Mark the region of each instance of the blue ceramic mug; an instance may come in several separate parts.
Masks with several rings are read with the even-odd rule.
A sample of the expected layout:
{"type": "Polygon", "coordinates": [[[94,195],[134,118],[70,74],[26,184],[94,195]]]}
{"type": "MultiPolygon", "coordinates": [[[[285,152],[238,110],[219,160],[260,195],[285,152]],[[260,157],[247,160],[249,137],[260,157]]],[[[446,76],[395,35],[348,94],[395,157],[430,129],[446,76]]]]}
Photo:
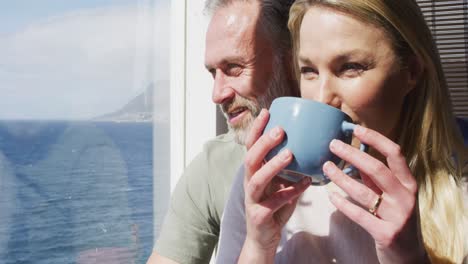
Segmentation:
{"type": "MultiPolygon", "coordinates": [[[[267,161],[286,148],[292,151],[294,157],[291,163],[279,173],[280,177],[296,182],[306,176],[312,178],[312,185],[321,185],[331,182],[323,172],[322,167],[326,161],[332,161],[340,167],[345,163],[330,151],[329,146],[330,142],[334,139],[338,139],[350,145],[352,138],[352,134],[355,126],[349,116],[338,109],[323,103],[301,98],[293,97],[280,97],[273,101],[270,108],[270,118],[264,132],[265,133],[277,126],[282,127],[285,132],[285,136],[283,142],[270,151],[266,157],[267,161]]],[[[355,170],[352,166],[343,170],[346,174],[350,174],[355,170]]],[[[361,144],[360,149],[367,152],[367,145],[361,144]]]]}

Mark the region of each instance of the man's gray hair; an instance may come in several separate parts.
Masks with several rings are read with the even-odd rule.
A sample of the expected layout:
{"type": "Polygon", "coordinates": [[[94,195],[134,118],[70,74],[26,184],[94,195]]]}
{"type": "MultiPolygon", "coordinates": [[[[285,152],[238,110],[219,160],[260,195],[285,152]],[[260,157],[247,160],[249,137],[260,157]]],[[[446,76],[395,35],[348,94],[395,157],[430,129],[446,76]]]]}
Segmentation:
{"type": "Polygon", "coordinates": [[[289,14],[289,10],[294,1],[295,0],[206,0],[205,5],[205,13],[211,15],[221,8],[226,7],[237,2],[258,2],[260,5],[260,24],[265,31],[266,36],[270,40],[272,45],[275,50],[275,55],[283,57],[291,52],[292,47],[290,34],[287,26],[289,14]]]}

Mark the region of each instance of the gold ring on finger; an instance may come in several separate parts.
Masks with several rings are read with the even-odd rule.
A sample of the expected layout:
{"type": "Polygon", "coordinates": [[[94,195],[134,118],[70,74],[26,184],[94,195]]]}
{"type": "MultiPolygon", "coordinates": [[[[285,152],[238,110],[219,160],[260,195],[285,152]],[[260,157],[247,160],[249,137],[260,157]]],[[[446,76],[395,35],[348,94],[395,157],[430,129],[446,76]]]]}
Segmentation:
{"type": "Polygon", "coordinates": [[[373,214],[371,215],[377,216],[377,211],[382,201],[382,195],[379,195],[375,201],[373,205],[373,206],[368,209],[369,213],[373,214]]]}

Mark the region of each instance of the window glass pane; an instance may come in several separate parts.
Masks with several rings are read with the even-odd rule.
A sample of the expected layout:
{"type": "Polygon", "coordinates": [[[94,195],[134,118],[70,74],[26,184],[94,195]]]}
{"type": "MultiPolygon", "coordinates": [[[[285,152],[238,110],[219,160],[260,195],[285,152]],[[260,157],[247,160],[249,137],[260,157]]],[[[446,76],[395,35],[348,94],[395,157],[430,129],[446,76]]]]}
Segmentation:
{"type": "Polygon", "coordinates": [[[17,0],[0,2],[0,131],[0,263],[144,263],[151,252],[155,231],[153,225],[153,185],[161,183],[161,200],[167,199],[164,186],[168,173],[169,156],[157,153],[168,153],[168,146],[161,145],[153,150],[153,143],[168,142],[169,98],[167,60],[168,46],[163,40],[167,31],[155,22],[167,15],[169,4],[158,0],[97,0],[63,1],[52,0],[34,1],[17,0]],[[152,179],[157,165],[159,178],[152,179]]]}
{"type": "Polygon", "coordinates": [[[441,1],[417,0],[420,7],[432,33],[438,48],[448,86],[450,90],[454,113],[459,117],[468,118],[468,22],[468,1],[464,0],[450,0],[441,1]]]}

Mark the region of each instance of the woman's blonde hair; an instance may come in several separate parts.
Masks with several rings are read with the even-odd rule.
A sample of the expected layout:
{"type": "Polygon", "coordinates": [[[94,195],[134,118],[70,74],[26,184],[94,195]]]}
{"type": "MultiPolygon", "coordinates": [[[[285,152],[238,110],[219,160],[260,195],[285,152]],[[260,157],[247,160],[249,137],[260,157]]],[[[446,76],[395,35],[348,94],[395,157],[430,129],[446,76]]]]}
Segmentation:
{"type": "MultiPolygon", "coordinates": [[[[348,14],[365,23],[369,23],[383,30],[392,43],[395,53],[403,64],[408,63],[410,56],[415,56],[423,68],[417,86],[406,96],[399,124],[401,132],[397,139],[408,162],[410,168],[418,184],[418,192],[419,214],[424,243],[432,261],[436,263],[461,263],[467,251],[466,227],[468,216],[463,200],[463,171],[467,166],[467,151],[452,112],[449,94],[437,49],[417,3],[412,0],[297,0],[291,8],[288,26],[292,36],[294,56],[299,52],[299,33],[304,15],[313,5],[348,14]]],[[[295,57],[296,76],[299,76],[297,62],[295,57]]]]}

